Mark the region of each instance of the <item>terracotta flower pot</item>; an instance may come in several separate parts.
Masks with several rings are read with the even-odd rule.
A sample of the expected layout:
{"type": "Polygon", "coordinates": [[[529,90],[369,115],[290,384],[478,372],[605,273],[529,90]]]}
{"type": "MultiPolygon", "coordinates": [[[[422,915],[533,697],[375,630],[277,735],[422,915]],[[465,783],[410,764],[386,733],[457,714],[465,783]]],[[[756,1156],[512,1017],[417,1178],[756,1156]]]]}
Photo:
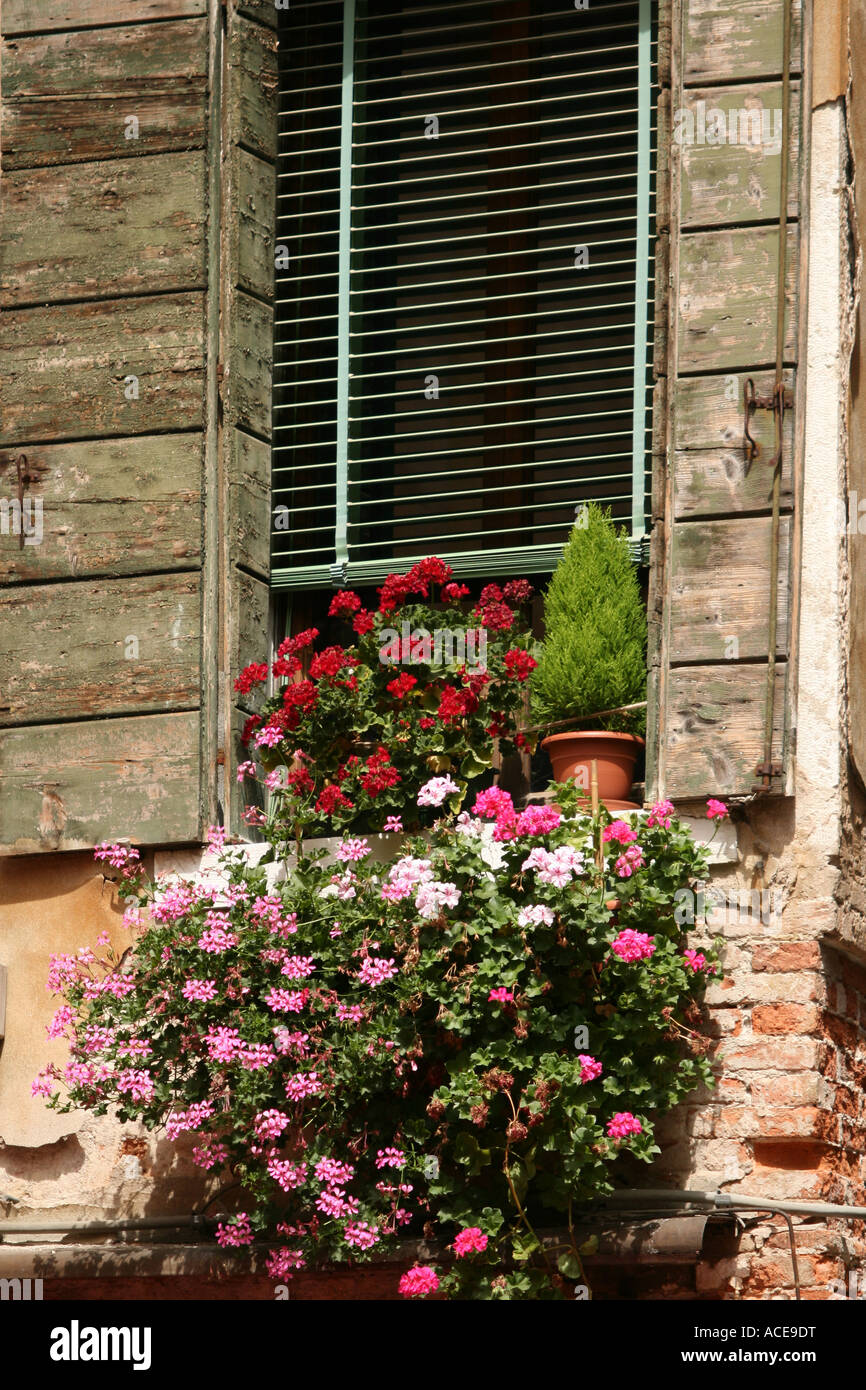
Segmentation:
{"type": "Polygon", "coordinates": [[[620,732],[579,732],[554,733],[541,742],[548,753],[553,767],[554,779],[558,782],[573,780],[579,788],[589,794],[591,787],[591,763],[594,758],[597,762],[599,799],[610,810],[634,809],[638,804],[627,800],[633,780],[635,762],[644,740],[637,736],[620,732]]]}

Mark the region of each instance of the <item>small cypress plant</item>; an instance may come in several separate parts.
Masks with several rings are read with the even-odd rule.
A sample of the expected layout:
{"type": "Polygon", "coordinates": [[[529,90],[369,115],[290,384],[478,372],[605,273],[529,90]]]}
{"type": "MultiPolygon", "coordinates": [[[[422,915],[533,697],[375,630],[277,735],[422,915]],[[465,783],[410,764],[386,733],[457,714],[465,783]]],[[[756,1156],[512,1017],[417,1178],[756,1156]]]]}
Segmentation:
{"type": "Polygon", "coordinates": [[[538,664],[531,677],[532,721],[541,727],[571,718],[582,721],[581,728],[644,733],[645,711],[590,721],[587,716],[646,699],[646,615],[625,531],[618,530],[608,510],[592,502],[582,510],[544,595],[545,636],[538,664]]]}

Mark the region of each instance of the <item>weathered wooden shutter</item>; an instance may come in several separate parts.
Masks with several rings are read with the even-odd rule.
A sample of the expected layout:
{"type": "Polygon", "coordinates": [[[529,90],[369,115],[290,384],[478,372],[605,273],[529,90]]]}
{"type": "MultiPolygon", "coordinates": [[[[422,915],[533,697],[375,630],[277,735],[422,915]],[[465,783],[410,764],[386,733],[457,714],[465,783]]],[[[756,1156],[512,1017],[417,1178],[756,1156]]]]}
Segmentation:
{"type": "Polygon", "coordinates": [[[0,493],[10,511],[0,539],[0,726],[0,850],[7,853],[82,846],[116,833],[144,842],[193,839],[199,827],[200,562],[206,212],[205,147],[208,40],[204,0],[103,5],[90,0],[7,0],[2,9],[3,59],[2,312],[0,316],[0,493]],[[42,530],[23,536],[16,522],[20,507],[42,530]]]}
{"type": "Polygon", "coordinates": [[[792,558],[796,552],[795,469],[800,253],[800,3],[793,0],[790,42],[790,112],[783,122],[783,0],[756,8],[725,0],[684,0],[681,44],[675,39],[672,71],[666,19],[662,27],[660,148],[671,147],[671,170],[659,169],[658,262],[671,265],[669,332],[664,304],[660,310],[651,617],[650,739],[648,780],[652,792],[681,798],[749,794],[757,787],[780,793],[791,789],[793,724],[788,676],[792,667],[792,558]],[[782,148],[788,148],[781,364],[785,396],[776,547],[773,541],[774,390],[776,378],[782,148]],[[775,562],[778,588],[774,678],[769,682],[771,574],[775,562]],[[772,692],[772,776],[763,777],[765,726],[772,692]],[[752,459],[745,440],[745,394],[759,402],[749,413],[749,431],[759,447],[752,459]]]}
{"type": "Polygon", "coordinates": [[[276,99],[276,11],[270,0],[122,0],[7,0],[2,9],[3,65],[2,311],[0,319],[0,848],[3,854],[84,847],[109,836],[147,844],[195,840],[220,811],[236,826],[233,778],[217,782],[244,710],[236,708],[231,681],[241,665],[266,655],[276,99]],[[21,513],[39,519],[42,535],[21,534],[21,513]]]}
{"type": "Polygon", "coordinates": [[[376,0],[323,0],[281,12],[275,372],[273,583],[289,587],[380,581],[389,570],[433,551],[458,562],[461,575],[551,570],[579,502],[593,497],[608,503],[638,541],[644,532],[645,476],[650,461],[647,298],[653,275],[650,236],[654,44],[650,0],[618,0],[577,8],[515,3],[384,4],[376,0]]]}

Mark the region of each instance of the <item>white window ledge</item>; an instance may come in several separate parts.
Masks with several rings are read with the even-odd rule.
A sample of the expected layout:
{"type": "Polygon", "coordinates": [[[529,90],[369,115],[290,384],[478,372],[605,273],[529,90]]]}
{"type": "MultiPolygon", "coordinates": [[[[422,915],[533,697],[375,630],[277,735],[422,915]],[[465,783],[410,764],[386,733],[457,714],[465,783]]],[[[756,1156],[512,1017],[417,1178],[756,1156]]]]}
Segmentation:
{"type": "MultiPolygon", "coordinates": [[[[160,876],[211,881],[216,889],[224,882],[219,870],[219,855],[206,849],[159,850],[155,856],[155,872],[160,876]]],[[[732,864],[739,861],[736,829],[730,821],[712,822],[704,818],[682,816],[680,821],[690,829],[696,843],[710,846],[710,865],[732,864]]],[[[371,846],[374,862],[386,863],[395,858],[406,838],[404,833],[371,834],[365,836],[371,846]]],[[[244,842],[229,848],[243,849],[249,863],[257,864],[268,851],[269,845],[244,842]]],[[[323,837],[304,841],[307,850],[323,848],[333,854],[342,837],[323,837]]],[[[285,864],[281,862],[266,866],[269,887],[285,877],[285,864]]],[[[294,851],[286,862],[291,865],[295,859],[294,851]]],[[[635,814],[642,818],[647,812],[640,811],[635,814]]]]}

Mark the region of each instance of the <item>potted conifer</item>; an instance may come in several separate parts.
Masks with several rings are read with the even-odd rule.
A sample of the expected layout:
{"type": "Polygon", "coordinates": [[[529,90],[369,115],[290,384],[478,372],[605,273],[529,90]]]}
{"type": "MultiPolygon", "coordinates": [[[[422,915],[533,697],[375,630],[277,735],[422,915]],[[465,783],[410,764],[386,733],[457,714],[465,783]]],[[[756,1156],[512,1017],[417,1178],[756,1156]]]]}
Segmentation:
{"type": "Polygon", "coordinates": [[[545,637],[537,668],[532,672],[530,689],[534,725],[553,730],[541,743],[552,759],[555,781],[573,779],[580,788],[589,792],[591,760],[597,760],[599,797],[611,811],[635,805],[628,798],[645,724],[645,709],[622,710],[646,699],[646,618],[634,564],[630,558],[626,533],[617,529],[608,510],[592,503],[582,509],[544,596],[545,637]],[[561,731],[572,720],[574,730],[561,731]]]}

